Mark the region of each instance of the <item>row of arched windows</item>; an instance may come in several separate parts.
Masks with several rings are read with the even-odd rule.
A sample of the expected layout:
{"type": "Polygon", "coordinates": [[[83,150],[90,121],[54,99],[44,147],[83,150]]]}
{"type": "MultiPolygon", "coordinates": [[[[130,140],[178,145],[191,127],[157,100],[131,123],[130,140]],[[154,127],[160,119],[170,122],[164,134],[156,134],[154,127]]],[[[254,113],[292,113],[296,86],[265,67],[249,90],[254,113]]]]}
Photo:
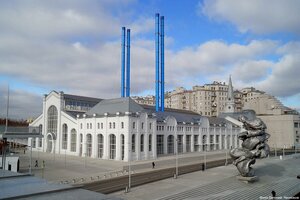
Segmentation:
{"type": "MultiPolygon", "coordinates": [[[[134,134],[132,134],[132,138],[131,143],[132,152],[135,152],[136,146],[136,135],[134,134]]],[[[145,142],[144,141],[145,137],[144,139],[144,134],[141,134],[140,139],[140,151],[143,152],[144,152],[145,147],[144,144],[145,142]]],[[[152,151],[152,136],[151,133],[148,137],[149,140],[148,145],[148,151],[152,151]]]]}

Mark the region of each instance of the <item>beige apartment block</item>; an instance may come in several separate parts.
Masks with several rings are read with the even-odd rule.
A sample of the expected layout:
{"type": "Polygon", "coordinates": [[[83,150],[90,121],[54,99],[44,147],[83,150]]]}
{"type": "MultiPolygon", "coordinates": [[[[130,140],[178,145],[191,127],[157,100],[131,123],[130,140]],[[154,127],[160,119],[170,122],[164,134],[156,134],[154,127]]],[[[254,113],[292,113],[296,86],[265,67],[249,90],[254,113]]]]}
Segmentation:
{"type": "Polygon", "coordinates": [[[257,116],[260,118],[264,121],[267,127],[267,133],[269,133],[271,137],[269,139],[268,143],[271,149],[272,148],[292,148],[296,145],[299,149],[300,147],[300,116],[298,115],[287,114],[283,115],[263,115],[257,116]]]}
{"type": "Polygon", "coordinates": [[[166,93],[165,100],[165,104],[167,108],[171,108],[178,109],[188,110],[196,112],[204,116],[218,116],[222,112],[224,112],[227,100],[228,90],[228,85],[225,84],[225,82],[219,82],[215,81],[210,84],[206,84],[202,86],[192,86],[192,90],[188,90],[182,87],[179,87],[172,91],[166,93]]]}

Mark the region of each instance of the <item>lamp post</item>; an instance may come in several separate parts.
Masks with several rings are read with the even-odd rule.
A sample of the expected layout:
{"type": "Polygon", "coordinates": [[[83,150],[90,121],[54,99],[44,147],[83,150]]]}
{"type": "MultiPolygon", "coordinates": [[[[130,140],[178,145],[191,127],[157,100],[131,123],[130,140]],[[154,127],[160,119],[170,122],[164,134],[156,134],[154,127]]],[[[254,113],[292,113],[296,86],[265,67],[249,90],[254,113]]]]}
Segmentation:
{"type": "Polygon", "coordinates": [[[207,160],[206,155],[207,157],[206,153],[207,149],[207,144],[204,144],[204,170],[206,170],[206,158],[207,160]]]}

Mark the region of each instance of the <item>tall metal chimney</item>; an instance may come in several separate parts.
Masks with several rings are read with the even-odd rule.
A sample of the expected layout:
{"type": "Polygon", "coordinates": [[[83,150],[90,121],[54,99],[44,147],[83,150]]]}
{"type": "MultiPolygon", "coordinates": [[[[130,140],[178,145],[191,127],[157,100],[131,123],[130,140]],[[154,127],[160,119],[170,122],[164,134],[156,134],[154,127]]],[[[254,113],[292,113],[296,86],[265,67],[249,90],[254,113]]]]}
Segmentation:
{"type": "Polygon", "coordinates": [[[127,29],[127,58],[126,62],[127,60],[126,73],[126,97],[130,97],[130,29],[127,29]]]}
{"type": "Polygon", "coordinates": [[[160,20],[161,24],[160,37],[161,35],[161,77],[160,81],[161,87],[161,102],[160,107],[161,105],[161,111],[164,112],[164,16],[161,16],[160,20]]]}
{"type": "Polygon", "coordinates": [[[122,34],[121,51],[121,97],[125,97],[125,27],[122,27],[122,34]]]}
{"type": "Polygon", "coordinates": [[[159,67],[159,34],[160,36],[159,29],[159,13],[156,13],[155,18],[155,49],[156,67],[156,78],[155,82],[156,94],[156,111],[157,113],[160,109],[160,93],[159,88],[160,84],[159,67]]]}

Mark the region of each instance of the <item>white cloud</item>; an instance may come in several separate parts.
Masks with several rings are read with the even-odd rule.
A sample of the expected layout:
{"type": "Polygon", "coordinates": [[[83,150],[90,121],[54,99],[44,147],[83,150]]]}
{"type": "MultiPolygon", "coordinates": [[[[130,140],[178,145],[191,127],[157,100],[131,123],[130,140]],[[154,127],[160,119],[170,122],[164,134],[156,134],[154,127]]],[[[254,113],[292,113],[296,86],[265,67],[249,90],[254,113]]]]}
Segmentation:
{"type": "Polygon", "coordinates": [[[205,0],[202,5],[200,3],[198,9],[200,9],[202,13],[213,19],[220,21],[228,21],[237,26],[241,32],[251,31],[252,32],[261,34],[279,32],[288,32],[298,34],[300,34],[300,28],[299,24],[300,14],[300,1],[296,0],[271,0],[273,1],[265,0],[237,0],[205,0]]]}
{"type": "MultiPolygon", "coordinates": [[[[26,119],[29,117],[36,117],[41,114],[42,108],[42,97],[38,95],[31,93],[19,90],[10,90],[9,101],[9,113],[8,118],[13,119],[26,119]]],[[[7,86],[6,88],[4,84],[0,84],[0,102],[1,108],[0,113],[0,117],[4,118],[6,117],[7,99],[7,86]]]]}

